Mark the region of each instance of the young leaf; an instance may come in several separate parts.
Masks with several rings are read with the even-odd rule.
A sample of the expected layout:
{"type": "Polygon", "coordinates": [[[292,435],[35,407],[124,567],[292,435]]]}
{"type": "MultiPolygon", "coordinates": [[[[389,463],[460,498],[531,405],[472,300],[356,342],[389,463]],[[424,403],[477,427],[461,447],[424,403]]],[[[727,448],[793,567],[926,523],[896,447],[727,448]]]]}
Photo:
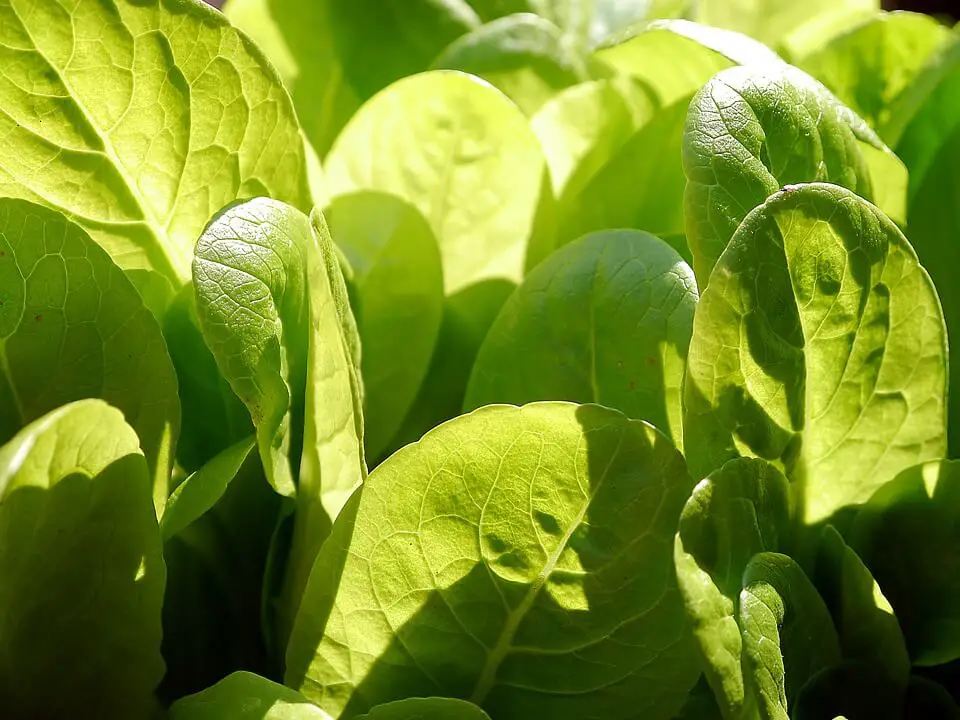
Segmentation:
{"type": "Polygon", "coordinates": [[[60,210],[84,227],[123,268],[144,268],[161,273],[177,286],[190,277],[190,264],[196,239],[212,214],[236,198],[264,193],[304,208],[308,203],[302,147],[292,104],[270,64],[215,9],[195,0],[173,3],[157,0],[119,0],[109,3],[9,2],[0,13],[0,46],[8,82],[0,96],[4,141],[0,150],[0,189],[3,195],[21,197],[60,210]]]}
{"type": "Polygon", "coordinates": [[[471,700],[499,719],[527,717],[534,709],[558,718],[619,717],[624,711],[650,719],[669,718],[680,708],[698,673],[672,571],[670,537],[692,483],[679,454],[653,427],[600,407],[541,402],[523,407],[491,406],[444,424],[381,464],[344,509],[314,568],[287,651],[286,681],[331,713],[351,717],[375,704],[405,697],[441,694],[471,700]]]}
{"type": "Polygon", "coordinates": [[[159,515],[166,500],[180,418],[176,376],[158,324],[129,280],[85,231],[58,212],[21,200],[0,198],[0,443],[9,440],[20,428],[57,407],[82,398],[100,398],[120,409],[139,437],[153,479],[154,501],[159,515]]]}
{"type": "Polygon", "coordinates": [[[170,709],[170,720],[332,720],[329,715],[295,691],[252,673],[239,671],[231,674],[205,690],[178,700],[170,709]]]}
{"type": "Polygon", "coordinates": [[[566,44],[559,28],[537,15],[524,13],[506,16],[483,25],[453,42],[433,61],[431,68],[459,70],[481,77],[495,86],[516,103],[526,114],[531,115],[548,99],[562,89],[588,79],[585,60],[566,44]]]}
{"type": "Polygon", "coordinates": [[[191,474],[174,490],[169,499],[160,522],[161,535],[166,542],[213,507],[223,495],[255,446],[255,439],[251,436],[233,445],[220,453],[199,470],[191,474]]]}
{"type": "Polygon", "coordinates": [[[801,520],[810,523],[823,520],[844,506],[865,501],[878,488],[908,466],[941,456],[945,449],[946,342],[943,321],[934,288],[903,235],[879,210],[841,187],[823,184],[794,186],[774,195],[748,215],[717,263],[695,315],[685,386],[684,429],[687,458],[695,474],[705,474],[737,455],[755,455],[781,464],[792,483],[801,520]]]}
{"type": "Polygon", "coordinates": [[[817,51],[799,60],[797,66],[819,80],[834,94],[882,135],[882,130],[891,119],[892,107],[897,99],[909,86],[930,56],[949,36],[949,30],[933,17],[917,13],[896,12],[878,14],[847,32],[838,36],[817,51]]]}
{"type": "Polygon", "coordinates": [[[755,67],[732,68],[717,75],[692,99],[686,125],[683,150],[683,164],[687,182],[684,200],[686,215],[686,233],[694,257],[694,267],[700,287],[706,287],[712,268],[747,213],[779,189],[790,184],[821,181],[842,185],[870,201],[874,196],[869,167],[859,148],[860,142],[883,149],[882,143],[863,121],[838,102],[821,84],[789,65],[771,69],[755,67]]]}
{"type": "Polygon", "coordinates": [[[960,505],[960,463],[940,460],[903,470],[894,480],[878,490],[858,514],[850,542],[876,578],[896,613],[914,663],[920,665],[937,665],[960,659],[960,551],[957,516],[960,505]]]}
{"type": "Polygon", "coordinates": [[[165,672],[160,652],[161,614],[165,577],[156,515],[151,499],[150,476],[134,430],[124,422],[122,413],[99,400],[88,399],[62,406],[27,426],[0,449],[0,628],[0,705],[9,717],[76,718],[77,708],[94,717],[149,717],[156,710],[153,690],[165,672]]]}
{"type": "Polygon", "coordinates": [[[534,269],[502,308],[477,357],[463,407],[468,410],[492,403],[521,404],[537,400],[562,400],[598,403],[621,411],[629,417],[649,421],[681,447],[681,388],[697,297],[696,287],[690,267],[667,245],[652,235],[635,231],[610,231],[587,236],[560,249],[534,269]]]}
{"type": "Polygon", "coordinates": [[[788,556],[771,552],[764,552],[752,557],[743,574],[743,589],[740,593],[738,619],[742,635],[744,675],[751,705],[759,718],[774,720],[788,720],[788,711],[807,681],[819,672],[840,662],[839,643],[828,611],[818,593],[801,568],[788,556]]]}
{"type": "Polygon", "coordinates": [[[379,459],[402,423],[423,382],[436,344],[443,312],[443,284],[440,253],[433,232],[425,219],[413,206],[391,195],[369,191],[340,196],[324,211],[333,237],[352,267],[353,306],[363,349],[361,367],[364,384],[365,418],[364,439],[367,457],[379,459]]]}
{"type": "Polygon", "coordinates": [[[789,493],[787,481],[777,469],[761,460],[740,458],[728,462],[697,485],[682,512],[675,541],[674,558],[679,586],[689,621],[703,658],[703,671],[725,718],[740,717],[749,701],[741,665],[742,641],[737,622],[737,610],[744,572],[751,558],[762,552],[778,550],[789,530],[789,493]]]}

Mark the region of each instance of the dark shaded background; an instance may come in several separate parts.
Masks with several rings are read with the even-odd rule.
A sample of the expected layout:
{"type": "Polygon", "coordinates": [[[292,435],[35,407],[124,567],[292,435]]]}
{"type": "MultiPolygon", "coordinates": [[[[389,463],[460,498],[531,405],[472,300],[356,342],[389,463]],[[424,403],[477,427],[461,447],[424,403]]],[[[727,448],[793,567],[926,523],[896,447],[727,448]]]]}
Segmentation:
{"type": "Polygon", "coordinates": [[[884,0],[883,7],[889,10],[901,9],[945,16],[956,20],[960,20],[960,0],[884,0]]]}

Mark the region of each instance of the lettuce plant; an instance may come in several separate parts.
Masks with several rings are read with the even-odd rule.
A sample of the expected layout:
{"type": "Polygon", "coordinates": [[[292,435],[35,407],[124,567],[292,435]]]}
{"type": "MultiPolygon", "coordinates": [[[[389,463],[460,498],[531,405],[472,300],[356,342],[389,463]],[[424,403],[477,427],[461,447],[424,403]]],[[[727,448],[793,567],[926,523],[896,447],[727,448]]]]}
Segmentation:
{"type": "Polygon", "coordinates": [[[0,715],[6,718],[514,720],[542,713],[561,720],[960,718],[960,605],[957,372],[949,360],[960,322],[954,282],[960,74],[958,33],[930,16],[881,12],[874,1],[618,0],[228,0],[223,13],[198,0],[8,0],[0,10],[0,121],[6,132],[0,152],[0,715]]]}

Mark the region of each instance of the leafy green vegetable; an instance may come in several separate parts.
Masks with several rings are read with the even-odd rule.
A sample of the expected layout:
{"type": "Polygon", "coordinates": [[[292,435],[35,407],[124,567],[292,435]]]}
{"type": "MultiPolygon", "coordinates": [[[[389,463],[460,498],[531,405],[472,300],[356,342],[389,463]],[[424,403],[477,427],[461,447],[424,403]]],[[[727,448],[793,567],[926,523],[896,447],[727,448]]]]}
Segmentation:
{"type": "Polygon", "coordinates": [[[873,199],[873,187],[867,162],[858,146],[862,143],[883,149],[883,145],[872,131],[816,81],[788,65],[772,69],[753,67],[732,68],[718,74],[694,97],[687,118],[683,154],[687,185],[684,199],[687,237],[690,244],[699,285],[705,288],[714,264],[747,214],[780,188],[796,183],[826,181],[846,187],[868,200],[873,199]]]}
{"type": "Polygon", "coordinates": [[[556,717],[617,716],[626,711],[652,718],[671,718],[696,680],[697,670],[673,576],[669,538],[692,482],[677,451],[651,427],[604,408],[544,402],[523,407],[496,406],[482,409],[437,428],[378,467],[343,511],[315,566],[287,651],[286,681],[331,713],[352,716],[378,703],[410,696],[441,694],[470,699],[498,718],[524,717],[535,707],[556,717]]]}
{"type": "Polygon", "coordinates": [[[437,339],[443,312],[443,283],[440,254],[433,232],[423,216],[410,204],[385,193],[368,191],[339,196],[325,211],[333,238],[352,267],[353,307],[363,348],[361,365],[365,394],[365,444],[367,457],[379,458],[397,432],[416,396],[428,369],[437,339]]]}
{"type": "Polygon", "coordinates": [[[675,542],[674,556],[679,586],[688,618],[704,660],[703,670],[725,717],[739,717],[751,701],[742,666],[743,643],[737,621],[743,574],[752,558],[762,552],[778,550],[783,543],[789,527],[789,494],[787,482],[780,472],[764,461],[739,457],[727,463],[698,484],[683,509],[675,542]]]}
{"type": "Polygon", "coordinates": [[[960,592],[957,569],[960,559],[956,552],[958,537],[957,513],[960,508],[960,468],[956,462],[943,461],[923,464],[904,470],[894,480],[878,490],[857,515],[851,542],[873,573],[896,612],[914,664],[938,665],[960,658],[960,638],[958,616],[960,592]]]}
{"type": "Polygon", "coordinates": [[[612,231],[587,236],[562,248],[534,269],[501,310],[478,355],[465,398],[466,410],[497,402],[520,404],[536,400],[563,400],[600,403],[651,423],[680,445],[682,440],[680,395],[697,294],[691,270],[671,248],[651,235],[635,231],[612,231]]]}
{"type": "Polygon", "coordinates": [[[170,720],[330,720],[330,716],[295,691],[254,674],[242,671],[233,673],[206,690],[181,699],[171,707],[170,720]]]}
{"type": "Polygon", "coordinates": [[[559,28],[537,15],[523,13],[506,16],[483,25],[453,42],[434,61],[431,67],[459,70],[481,77],[505,93],[527,114],[531,114],[557,91],[589,79],[585,60],[568,47],[559,28]]]}
{"type": "Polygon", "coordinates": [[[151,498],[151,479],[134,430],[124,422],[122,414],[102,401],[89,399],[67,404],[29,424],[0,449],[0,665],[0,704],[10,717],[71,717],[81,707],[83,713],[99,717],[149,717],[154,708],[153,690],[165,672],[160,653],[161,611],[165,578],[157,520],[151,498]]]}
{"type": "Polygon", "coordinates": [[[0,97],[4,142],[0,151],[0,189],[3,195],[35,201],[61,211],[83,226],[123,268],[146,269],[161,273],[177,286],[188,278],[195,240],[213,213],[238,197],[264,193],[303,208],[308,202],[302,145],[292,105],[276,74],[259,51],[241,37],[221,15],[198,0],[120,0],[116,2],[40,3],[18,0],[0,10],[0,53],[8,72],[0,97]]]}
{"type": "Polygon", "coordinates": [[[823,184],[794,186],[774,195],[748,215],[719,260],[698,305],[689,352],[684,407],[684,434],[687,457],[694,474],[704,474],[736,455],[755,455],[781,464],[792,483],[800,519],[808,523],[824,520],[846,505],[862,502],[905,467],[941,456],[946,448],[945,409],[946,353],[944,326],[934,288],[901,232],[878,210],[842,187],[823,184]]]}
{"type": "Polygon", "coordinates": [[[367,713],[357,717],[363,720],[489,720],[489,716],[478,707],[468,702],[452,698],[438,697],[428,698],[410,698],[382,704],[374,707],[367,713]]]}
{"type": "Polygon", "coordinates": [[[138,435],[153,479],[154,501],[159,515],[166,499],[180,417],[176,378],[157,323],[128,279],[82,228],[54,211],[21,200],[0,198],[0,441],[8,441],[24,426],[60,406],[83,398],[101,398],[121,410],[138,435]]]}
{"type": "Polygon", "coordinates": [[[789,708],[807,681],[817,673],[836,664],[840,658],[839,644],[829,613],[817,591],[799,566],[789,557],[780,553],[764,552],[753,557],[743,572],[743,589],[740,594],[738,618],[743,640],[743,666],[750,705],[760,718],[787,720],[789,708]]]}
{"type": "Polygon", "coordinates": [[[865,22],[831,40],[828,44],[797,62],[798,66],[816,78],[883,136],[883,129],[890,122],[894,103],[908,88],[929,57],[949,37],[947,27],[931,17],[914,12],[879,13],[865,22]]]}

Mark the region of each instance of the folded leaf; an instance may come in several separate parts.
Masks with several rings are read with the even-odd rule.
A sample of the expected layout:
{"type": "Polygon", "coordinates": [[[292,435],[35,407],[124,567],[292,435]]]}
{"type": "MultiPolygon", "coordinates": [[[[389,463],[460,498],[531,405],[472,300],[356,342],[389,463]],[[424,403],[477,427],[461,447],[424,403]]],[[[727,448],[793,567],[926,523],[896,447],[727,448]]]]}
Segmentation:
{"type": "Polygon", "coordinates": [[[8,717],[76,718],[78,709],[92,717],[150,717],[156,710],[153,690],[165,672],[161,651],[161,610],[165,579],[160,536],[151,496],[151,479],[134,430],[124,422],[121,412],[98,400],[86,399],[63,406],[28,425],[0,449],[0,631],[0,706],[8,717]]]}
{"type": "Polygon", "coordinates": [[[745,569],[739,603],[738,620],[742,635],[744,672],[748,694],[757,717],[766,720],[789,720],[788,711],[807,681],[819,672],[840,662],[839,644],[829,613],[817,591],[798,565],[786,555],[764,552],[753,557],[745,569]]]}
{"type": "Polygon", "coordinates": [[[688,618],[703,658],[702,669],[725,718],[740,718],[751,702],[742,664],[743,645],[738,624],[738,608],[744,572],[751,559],[761,552],[779,550],[789,530],[789,495],[787,481],[777,469],[761,460],[741,458],[730,461],[698,484],[684,506],[675,543],[674,556],[679,586],[688,618]]]}
{"type": "Polygon", "coordinates": [[[229,25],[222,15],[204,3],[159,0],[65,3],[14,1],[0,9],[0,57],[8,72],[1,98],[4,141],[0,149],[0,195],[20,197],[60,210],[83,226],[123,269],[147,269],[163,274],[176,286],[188,279],[195,240],[212,214],[234,199],[264,193],[304,208],[309,203],[300,137],[293,107],[274,70],[257,50],[229,25]]]}
{"type": "Polygon", "coordinates": [[[0,442],[7,442],[21,427],[64,404],[84,398],[100,398],[120,409],[139,437],[153,479],[154,501],[159,515],[166,500],[180,420],[177,380],[157,322],[130,281],[85,231],[58,212],[18,199],[0,199],[0,442]]]}
{"type": "Polygon", "coordinates": [[[287,651],[286,681],[334,715],[348,719],[379,703],[412,696],[441,695],[470,699],[496,718],[521,718],[535,711],[559,718],[619,717],[672,718],[699,674],[674,579],[670,537],[692,483],[678,452],[652,427],[602,407],[540,402],[523,408],[493,405],[445,424],[381,464],[344,509],[314,568],[287,651]]]}
{"type": "Polygon", "coordinates": [[[685,389],[684,428],[687,459],[694,473],[702,476],[737,455],[754,455],[781,464],[792,485],[799,517],[808,524],[825,519],[844,506],[862,502],[901,470],[924,460],[940,457],[945,449],[946,346],[943,322],[934,288],[903,235],[879,210],[841,187],[822,184],[788,187],[749,214],[719,260],[698,306],[690,348],[685,389]]]}
{"type": "Polygon", "coordinates": [[[680,397],[686,356],[697,299],[696,287],[690,267],[666,244],[652,235],[635,231],[610,231],[589,235],[560,249],[534,269],[503,307],[487,335],[474,366],[464,405],[467,410],[493,403],[522,404],[537,400],[562,400],[599,403],[651,423],[681,447],[682,440],[680,397]]]}
{"type": "Polygon", "coordinates": [[[692,100],[686,123],[683,152],[684,171],[687,179],[685,195],[686,231],[700,288],[706,286],[714,264],[747,214],[776,191],[789,184],[825,181],[846,187],[868,200],[874,199],[869,165],[859,147],[860,142],[882,149],[882,143],[868,126],[811,77],[789,66],[772,67],[745,67],[728,69],[712,79],[692,100]]]}

